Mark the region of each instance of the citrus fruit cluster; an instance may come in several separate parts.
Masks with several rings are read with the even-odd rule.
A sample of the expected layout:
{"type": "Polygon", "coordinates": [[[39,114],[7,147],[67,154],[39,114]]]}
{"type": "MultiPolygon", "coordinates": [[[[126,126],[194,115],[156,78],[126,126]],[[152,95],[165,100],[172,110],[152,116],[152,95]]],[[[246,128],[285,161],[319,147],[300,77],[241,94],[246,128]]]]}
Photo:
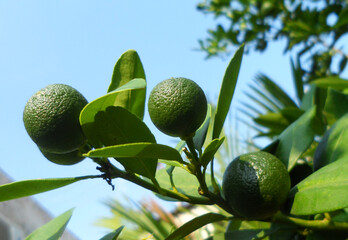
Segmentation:
{"type": "Polygon", "coordinates": [[[279,210],[286,200],[288,196],[290,188],[290,176],[284,164],[275,156],[266,152],[260,151],[241,155],[233,160],[226,169],[223,177],[222,188],[224,196],[226,200],[234,212],[243,217],[249,219],[266,219],[274,215],[279,210]]]}
{"type": "Polygon", "coordinates": [[[207,101],[203,90],[192,80],[185,78],[171,78],[161,82],[154,87],[149,96],[148,109],[151,120],[158,129],[169,136],[178,137],[184,140],[193,136],[198,128],[200,127],[206,117],[207,109],[207,101]]]}
{"type": "Polygon", "coordinates": [[[88,102],[80,92],[70,86],[63,84],[52,84],[36,92],[28,101],[24,109],[23,118],[24,124],[27,132],[31,138],[37,145],[44,156],[49,160],[58,164],[69,165],[77,163],[84,159],[80,153],[86,146],[86,140],[79,122],[79,116],[81,111],[88,102]]]}

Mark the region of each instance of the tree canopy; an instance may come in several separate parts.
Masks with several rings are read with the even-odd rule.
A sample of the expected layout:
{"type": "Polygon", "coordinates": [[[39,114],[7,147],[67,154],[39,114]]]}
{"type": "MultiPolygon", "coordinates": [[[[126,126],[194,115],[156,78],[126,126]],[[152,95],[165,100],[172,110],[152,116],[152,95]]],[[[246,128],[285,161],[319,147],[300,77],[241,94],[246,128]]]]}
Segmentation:
{"type": "Polygon", "coordinates": [[[218,23],[215,29],[209,30],[206,39],[199,41],[200,49],[207,53],[207,57],[220,56],[231,51],[231,48],[245,43],[248,50],[253,49],[261,52],[265,51],[271,42],[282,39],[286,39],[286,46],[284,51],[293,53],[296,62],[300,65],[306,81],[310,81],[316,78],[334,75],[339,75],[345,68],[347,64],[348,54],[344,52],[342,40],[348,31],[348,9],[347,5],[348,1],[342,0],[309,0],[305,1],[291,0],[269,0],[261,1],[255,0],[251,1],[241,0],[205,0],[197,5],[198,10],[206,14],[213,14],[217,20],[223,20],[222,23],[218,23]]]}

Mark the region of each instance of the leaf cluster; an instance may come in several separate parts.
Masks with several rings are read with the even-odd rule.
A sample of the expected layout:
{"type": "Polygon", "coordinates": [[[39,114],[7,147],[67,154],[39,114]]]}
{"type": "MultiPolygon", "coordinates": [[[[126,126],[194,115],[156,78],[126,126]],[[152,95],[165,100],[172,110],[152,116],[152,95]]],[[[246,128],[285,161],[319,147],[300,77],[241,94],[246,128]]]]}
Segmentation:
{"type": "Polygon", "coordinates": [[[214,15],[216,19],[222,19],[227,24],[217,24],[216,29],[209,29],[207,38],[199,41],[200,49],[207,53],[207,57],[222,55],[229,52],[231,46],[238,46],[244,42],[248,49],[253,49],[263,52],[272,41],[276,41],[283,38],[286,42],[285,52],[290,51],[296,54],[296,58],[306,75],[306,80],[310,81],[316,78],[340,73],[345,69],[348,58],[347,54],[342,51],[340,43],[348,29],[348,10],[347,1],[342,0],[326,1],[309,0],[311,1],[283,0],[251,1],[237,0],[210,0],[202,2],[197,5],[198,10],[206,14],[210,14],[214,15]]]}

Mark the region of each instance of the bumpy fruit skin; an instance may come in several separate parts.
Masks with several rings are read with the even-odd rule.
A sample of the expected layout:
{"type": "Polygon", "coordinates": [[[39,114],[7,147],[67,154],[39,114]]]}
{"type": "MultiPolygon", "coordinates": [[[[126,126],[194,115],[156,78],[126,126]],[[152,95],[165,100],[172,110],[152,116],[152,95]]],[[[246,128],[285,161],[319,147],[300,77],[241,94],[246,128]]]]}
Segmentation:
{"type": "Polygon", "coordinates": [[[241,216],[250,219],[266,219],[274,215],[279,210],[286,200],[288,196],[290,188],[290,177],[284,164],[275,156],[266,152],[257,152],[244,154],[236,158],[229,164],[224,173],[222,186],[224,197],[232,209],[241,216]]]}
{"type": "Polygon", "coordinates": [[[87,101],[82,94],[70,86],[62,84],[52,84],[42,89],[33,95],[28,101],[24,109],[23,118],[24,124],[27,131],[32,140],[37,144],[39,148],[47,152],[59,154],[72,152],[80,148],[86,141],[86,140],[79,122],[79,116],[81,111],[88,102],[87,101]]]}
{"type": "Polygon", "coordinates": [[[193,136],[195,132],[201,125],[206,117],[207,109],[207,102],[206,97],[202,89],[192,80],[185,78],[173,78],[162,81],[154,87],[149,96],[148,109],[151,120],[158,129],[167,135],[184,139],[193,136]]]}
{"type": "Polygon", "coordinates": [[[40,149],[41,153],[45,156],[45,158],[54,163],[61,165],[73,165],[78,163],[82,161],[85,157],[81,155],[81,154],[80,150],[76,150],[71,152],[60,154],[48,152],[42,149],[40,149]]]}

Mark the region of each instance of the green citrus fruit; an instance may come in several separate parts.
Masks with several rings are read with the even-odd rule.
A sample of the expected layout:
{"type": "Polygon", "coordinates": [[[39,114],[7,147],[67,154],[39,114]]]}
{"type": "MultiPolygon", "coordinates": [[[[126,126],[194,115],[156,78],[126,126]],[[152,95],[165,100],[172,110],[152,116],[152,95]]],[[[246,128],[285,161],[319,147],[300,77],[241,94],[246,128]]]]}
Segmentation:
{"type": "Polygon", "coordinates": [[[203,90],[192,80],[185,78],[172,78],[163,81],[154,87],[149,96],[148,109],[151,120],[159,130],[168,135],[184,139],[193,136],[196,130],[200,127],[204,120],[207,112],[207,101],[203,90]]]}
{"type": "Polygon", "coordinates": [[[60,154],[53,153],[45,151],[40,149],[41,153],[45,156],[45,158],[54,163],[61,165],[72,165],[82,161],[85,157],[79,155],[79,151],[77,150],[71,152],[60,154]]]}
{"type": "Polygon", "coordinates": [[[235,159],[229,164],[224,173],[222,185],[223,193],[226,200],[234,211],[241,216],[250,219],[265,219],[274,215],[281,207],[287,199],[290,188],[290,177],[284,164],[276,157],[269,153],[260,151],[260,152],[249,153],[241,155],[235,159]]]}
{"type": "Polygon", "coordinates": [[[33,95],[28,101],[25,107],[23,115],[23,119],[26,130],[33,141],[37,144],[39,148],[52,153],[56,153],[60,154],[74,151],[80,148],[86,141],[86,140],[79,122],[79,116],[82,109],[88,102],[77,90],[67,85],[61,84],[53,84],[42,89],[33,95]]]}

